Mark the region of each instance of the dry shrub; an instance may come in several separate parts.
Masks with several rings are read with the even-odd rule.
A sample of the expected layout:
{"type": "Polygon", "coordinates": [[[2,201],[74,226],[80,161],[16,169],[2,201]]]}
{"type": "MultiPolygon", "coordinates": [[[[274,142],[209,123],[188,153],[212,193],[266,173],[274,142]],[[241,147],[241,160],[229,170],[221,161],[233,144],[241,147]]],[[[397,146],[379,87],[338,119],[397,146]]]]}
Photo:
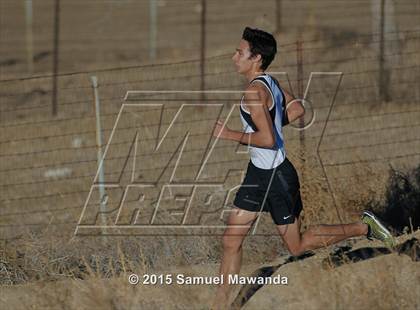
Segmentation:
{"type": "Polygon", "coordinates": [[[369,208],[376,212],[397,234],[401,234],[409,230],[413,231],[420,227],[420,165],[414,169],[406,172],[393,170],[391,172],[389,183],[386,190],[384,201],[370,201],[369,208]]]}

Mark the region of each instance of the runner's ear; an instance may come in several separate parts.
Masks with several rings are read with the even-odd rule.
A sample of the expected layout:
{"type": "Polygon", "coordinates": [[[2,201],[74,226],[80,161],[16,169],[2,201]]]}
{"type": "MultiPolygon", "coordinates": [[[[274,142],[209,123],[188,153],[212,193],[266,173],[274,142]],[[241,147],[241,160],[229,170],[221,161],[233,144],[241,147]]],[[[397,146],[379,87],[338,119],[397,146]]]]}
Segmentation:
{"type": "Polygon", "coordinates": [[[252,55],[251,58],[254,62],[257,62],[262,61],[262,58],[260,54],[255,54],[257,55],[252,55]]]}

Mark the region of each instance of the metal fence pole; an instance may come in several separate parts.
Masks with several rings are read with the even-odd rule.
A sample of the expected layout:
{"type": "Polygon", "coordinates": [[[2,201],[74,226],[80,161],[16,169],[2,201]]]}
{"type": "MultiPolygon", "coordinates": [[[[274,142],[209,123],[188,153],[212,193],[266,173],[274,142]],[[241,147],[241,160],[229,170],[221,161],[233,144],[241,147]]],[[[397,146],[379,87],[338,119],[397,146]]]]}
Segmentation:
{"type": "Polygon", "coordinates": [[[379,83],[379,92],[381,100],[387,102],[391,101],[389,90],[389,71],[387,67],[386,68],[385,53],[385,0],[381,0],[380,17],[380,36],[379,59],[379,77],[378,75],[379,83]]]}
{"type": "Polygon", "coordinates": [[[52,97],[52,112],[53,116],[57,115],[57,100],[58,84],[57,77],[59,70],[58,65],[59,67],[59,43],[60,21],[60,0],[55,0],[54,26],[54,42],[53,65],[53,74],[52,97]]]}
{"type": "Polygon", "coordinates": [[[25,9],[26,31],[26,41],[27,61],[28,71],[30,75],[32,75],[34,71],[33,60],[33,12],[32,0],[25,0],[25,9]]]}
{"type": "Polygon", "coordinates": [[[205,86],[205,72],[206,42],[206,0],[201,0],[201,42],[200,49],[201,47],[200,60],[200,69],[201,81],[200,90],[202,91],[201,95],[201,99],[204,103],[205,99],[205,93],[204,95],[205,86]]]}
{"type": "Polygon", "coordinates": [[[155,0],[149,0],[149,15],[150,13],[149,20],[149,56],[151,60],[155,60],[156,58],[156,53],[157,31],[157,1],[155,0]]]}
{"type": "MultiPolygon", "coordinates": [[[[94,92],[95,106],[96,130],[97,157],[98,166],[99,172],[98,176],[100,201],[101,223],[102,226],[106,226],[107,224],[105,212],[107,211],[107,196],[105,192],[105,188],[104,184],[105,180],[104,175],[104,165],[102,149],[102,133],[100,115],[100,103],[98,87],[98,81],[96,76],[91,76],[91,80],[94,92]]],[[[104,231],[104,228],[101,230],[104,231]]]]}
{"type": "MultiPolygon", "coordinates": [[[[297,77],[298,99],[304,99],[303,80],[303,41],[299,39],[296,43],[297,71],[297,77]]],[[[305,133],[304,129],[299,131],[300,151],[300,157],[302,164],[301,173],[301,177],[303,181],[305,158],[305,133]]],[[[304,114],[299,120],[299,128],[304,128],[305,124],[304,114]]]]}
{"type": "MultiPolygon", "coordinates": [[[[303,99],[304,94],[303,87],[303,42],[299,39],[296,44],[297,44],[296,52],[297,58],[297,67],[298,97],[299,99],[303,99]]],[[[299,134],[301,146],[304,146],[304,130],[300,130],[299,134]]],[[[299,120],[299,125],[302,129],[303,128],[305,123],[304,120],[304,116],[302,116],[299,120]]]]}

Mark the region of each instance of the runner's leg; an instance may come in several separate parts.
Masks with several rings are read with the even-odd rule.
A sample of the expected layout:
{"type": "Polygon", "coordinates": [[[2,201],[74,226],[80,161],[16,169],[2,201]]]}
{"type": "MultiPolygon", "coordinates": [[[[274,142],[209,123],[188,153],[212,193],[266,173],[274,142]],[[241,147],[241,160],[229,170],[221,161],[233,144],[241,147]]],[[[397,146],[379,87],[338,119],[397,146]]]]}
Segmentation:
{"type": "Polygon", "coordinates": [[[223,275],[224,283],[218,287],[215,299],[213,305],[213,309],[224,309],[228,307],[229,297],[231,289],[228,282],[228,278],[229,274],[238,274],[241,268],[242,252],[242,244],[245,237],[258,215],[258,212],[252,212],[236,208],[230,215],[228,219],[227,227],[223,236],[223,255],[219,273],[223,275]]]}
{"type": "Polygon", "coordinates": [[[292,255],[299,255],[306,251],[315,249],[330,245],[349,238],[358,236],[367,235],[367,225],[363,223],[340,224],[334,225],[318,225],[310,227],[302,234],[300,232],[300,220],[297,218],[293,224],[277,225],[278,232],[282,238],[284,243],[292,255]]]}

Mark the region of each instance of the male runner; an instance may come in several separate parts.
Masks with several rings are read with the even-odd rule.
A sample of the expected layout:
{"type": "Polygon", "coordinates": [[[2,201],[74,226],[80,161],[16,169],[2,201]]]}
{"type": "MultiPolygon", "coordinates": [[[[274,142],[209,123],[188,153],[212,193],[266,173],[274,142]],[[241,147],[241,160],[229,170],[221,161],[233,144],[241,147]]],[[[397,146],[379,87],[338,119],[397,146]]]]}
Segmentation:
{"type": "Polygon", "coordinates": [[[232,59],[238,72],[246,77],[249,83],[240,104],[240,115],[244,130],[243,132],[231,130],[220,121],[216,124],[213,135],[218,138],[230,140],[250,145],[250,160],[245,178],[234,200],[234,210],[230,214],[223,238],[223,256],[219,273],[224,276],[224,284],[219,286],[214,304],[214,308],[226,308],[229,301],[230,287],[227,280],[229,274],[236,274],[240,272],[242,252],[242,243],[251,226],[261,211],[269,212],[285,245],[291,254],[296,256],[306,251],[333,244],[351,237],[366,235],[381,240],[391,248],[394,244],[394,238],[371,212],[364,212],[360,223],[312,226],[301,234],[299,215],[302,209],[298,176],[295,169],[285,154],[282,126],[294,121],[304,114],[304,107],[282,88],[274,78],[264,72],[273,60],[277,51],[276,41],[272,35],[264,31],[247,27],[232,59]]]}

